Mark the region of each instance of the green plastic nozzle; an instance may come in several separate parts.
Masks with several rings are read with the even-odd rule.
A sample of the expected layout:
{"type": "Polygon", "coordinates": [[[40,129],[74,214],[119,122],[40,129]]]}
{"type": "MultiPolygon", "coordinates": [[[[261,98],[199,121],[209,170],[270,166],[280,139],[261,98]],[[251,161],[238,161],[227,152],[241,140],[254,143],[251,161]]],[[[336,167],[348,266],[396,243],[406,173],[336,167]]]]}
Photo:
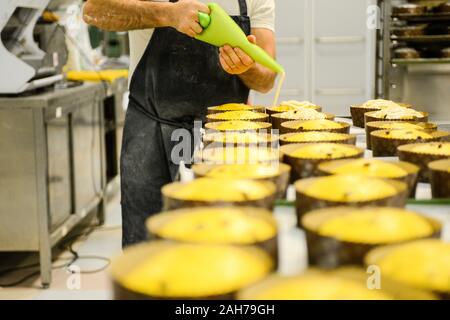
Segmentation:
{"type": "Polygon", "coordinates": [[[199,12],[198,14],[200,26],[201,25],[203,29],[208,28],[209,25],[211,21],[210,15],[207,14],[202,12],[199,12]]]}
{"type": "Polygon", "coordinates": [[[196,39],[218,47],[221,47],[227,44],[233,47],[239,47],[255,61],[278,73],[284,72],[284,68],[279,64],[264,50],[260,47],[249,42],[246,35],[242,30],[226,12],[216,3],[210,3],[208,6],[210,10],[210,15],[200,12],[198,14],[200,24],[203,28],[203,32],[197,35],[196,39]]]}

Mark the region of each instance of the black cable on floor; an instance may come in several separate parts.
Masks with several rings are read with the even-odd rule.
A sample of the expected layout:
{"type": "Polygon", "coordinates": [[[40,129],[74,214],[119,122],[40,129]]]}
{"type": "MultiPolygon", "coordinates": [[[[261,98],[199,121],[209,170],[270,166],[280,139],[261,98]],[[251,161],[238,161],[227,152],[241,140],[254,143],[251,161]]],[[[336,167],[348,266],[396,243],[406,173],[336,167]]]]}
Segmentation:
{"type": "MultiPolygon", "coordinates": [[[[78,273],[83,274],[94,274],[103,271],[109,267],[111,260],[105,257],[92,255],[80,256],[78,252],[73,249],[73,245],[76,241],[84,238],[91,234],[94,230],[103,231],[101,230],[107,231],[116,229],[116,227],[112,228],[106,228],[98,226],[91,226],[89,229],[82,233],[76,234],[67,239],[63,240],[63,243],[71,242],[66,246],[60,246],[61,249],[69,251],[73,256],[69,258],[63,258],[57,259],[54,261],[63,260],[69,260],[69,262],[64,264],[52,267],[52,270],[67,268],[70,272],[70,267],[78,260],[98,260],[105,261],[105,264],[101,267],[96,269],[90,270],[82,270],[78,273]]],[[[30,273],[19,279],[10,283],[0,283],[0,287],[8,288],[9,287],[13,287],[19,285],[33,277],[39,275],[40,271],[39,270],[30,273]]],[[[40,263],[36,263],[19,267],[11,268],[0,270],[0,277],[10,273],[28,269],[40,267],[40,263]]]]}
{"type": "Polygon", "coordinates": [[[101,267],[96,269],[90,270],[80,270],[79,274],[94,274],[102,271],[106,269],[107,269],[111,262],[112,261],[108,258],[100,256],[80,256],[77,251],[72,248],[72,245],[69,245],[68,249],[69,251],[73,256],[73,260],[67,264],[67,268],[70,268],[71,265],[78,260],[87,260],[91,259],[92,260],[101,260],[107,262],[101,267]]]}

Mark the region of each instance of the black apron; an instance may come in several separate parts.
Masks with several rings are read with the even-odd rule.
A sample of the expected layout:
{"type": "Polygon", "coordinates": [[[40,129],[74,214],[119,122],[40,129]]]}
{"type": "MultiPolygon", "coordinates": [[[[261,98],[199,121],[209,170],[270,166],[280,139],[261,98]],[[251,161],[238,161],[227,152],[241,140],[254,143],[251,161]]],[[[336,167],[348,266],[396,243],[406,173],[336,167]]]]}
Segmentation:
{"type": "MultiPolygon", "coordinates": [[[[175,129],[184,128],[192,132],[195,120],[204,121],[208,107],[233,102],[244,103],[248,100],[249,90],[236,75],[231,75],[225,72],[220,65],[218,48],[189,37],[172,28],[155,28],[151,39],[131,79],[129,102],[125,123],[121,156],[122,245],[125,246],[143,241],[147,238],[145,220],[151,215],[161,211],[162,207],[161,187],[173,181],[178,174],[178,165],[171,161],[171,151],[178,142],[171,141],[172,133],[175,129]]],[[[247,15],[246,0],[235,0],[239,2],[240,15],[231,17],[236,21],[246,34],[250,34],[250,21],[247,15]]]]}

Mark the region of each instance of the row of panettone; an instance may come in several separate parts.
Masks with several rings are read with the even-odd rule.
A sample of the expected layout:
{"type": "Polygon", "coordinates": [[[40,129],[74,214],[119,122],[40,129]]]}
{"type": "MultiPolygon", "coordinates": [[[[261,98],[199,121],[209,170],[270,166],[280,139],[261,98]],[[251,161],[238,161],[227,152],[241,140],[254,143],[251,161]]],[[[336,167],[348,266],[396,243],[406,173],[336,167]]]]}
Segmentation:
{"type": "MultiPolygon", "coordinates": [[[[424,161],[430,155],[445,158],[450,157],[450,144],[443,141],[445,134],[435,143],[422,143],[408,151],[419,156],[406,158],[414,162],[364,159],[364,150],[355,146],[356,136],[349,134],[350,125],[334,121],[334,115],[321,113],[321,108],[311,103],[289,101],[268,109],[238,104],[231,104],[210,108],[203,149],[196,154],[197,163],[193,167],[195,181],[177,182],[162,187],[165,211],[147,220],[149,242],[126,250],[112,265],[116,298],[173,299],[432,299],[449,297],[450,291],[450,245],[439,240],[442,227],[440,222],[404,208],[408,195],[414,194],[418,176],[428,177],[424,161]],[[295,183],[298,226],[306,232],[310,268],[301,274],[287,277],[276,273],[278,262],[278,226],[272,213],[276,199],[284,199],[289,182],[295,183]],[[365,267],[375,266],[381,270],[382,289],[368,288],[365,267]],[[272,128],[281,129],[282,135],[273,135],[272,128]]],[[[432,166],[435,173],[449,184],[450,162],[446,159],[432,166]]],[[[389,114],[378,120],[395,120],[389,114]]],[[[397,129],[389,128],[397,136],[397,129]]]]}

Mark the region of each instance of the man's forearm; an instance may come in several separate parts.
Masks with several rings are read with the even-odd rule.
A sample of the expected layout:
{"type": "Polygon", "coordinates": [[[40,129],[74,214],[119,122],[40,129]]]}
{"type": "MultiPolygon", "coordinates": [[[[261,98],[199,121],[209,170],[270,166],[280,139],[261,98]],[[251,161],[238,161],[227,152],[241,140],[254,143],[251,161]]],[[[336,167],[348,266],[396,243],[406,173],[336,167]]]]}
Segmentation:
{"type": "Polygon", "coordinates": [[[268,69],[263,66],[256,63],[254,66],[244,73],[240,74],[239,76],[246,86],[251,89],[264,93],[266,93],[272,89],[276,78],[276,73],[268,69]]]}
{"type": "Polygon", "coordinates": [[[126,31],[131,30],[170,26],[170,15],[172,3],[155,2],[151,1],[131,0],[126,1],[120,0],[89,0],[86,4],[83,11],[83,17],[86,23],[93,25],[105,30],[116,31],[126,31]]]}

